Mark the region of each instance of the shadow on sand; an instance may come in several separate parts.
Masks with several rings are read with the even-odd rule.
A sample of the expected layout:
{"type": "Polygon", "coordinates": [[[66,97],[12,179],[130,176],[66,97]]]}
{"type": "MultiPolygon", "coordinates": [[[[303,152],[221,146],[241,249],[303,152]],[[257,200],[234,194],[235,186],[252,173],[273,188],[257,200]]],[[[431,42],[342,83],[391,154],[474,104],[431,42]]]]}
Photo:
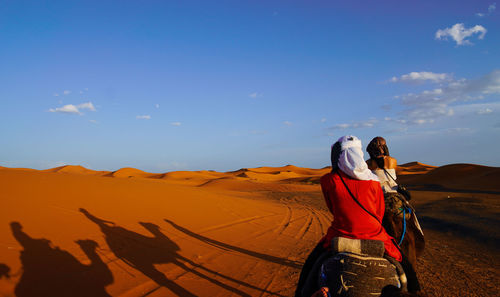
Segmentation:
{"type": "Polygon", "coordinates": [[[217,247],[222,249],[235,251],[244,254],[263,260],[285,266],[287,266],[298,269],[302,269],[302,263],[284,258],[277,257],[249,250],[236,246],[235,246],[215,240],[196,233],[192,231],[180,226],[173,222],[167,219],[164,220],[171,225],[176,229],[190,236],[210,245],[217,247]]]}
{"type": "Polygon", "coordinates": [[[130,266],[139,271],[154,281],[160,286],[166,287],[178,296],[196,296],[196,295],[169,279],[161,272],[155,268],[154,264],[161,264],[172,263],[185,271],[193,274],[239,296],[250,296],[250,295],[236,288],[226,284],[198,270],[201,270],[233,282],[238,285],[244,286],[270,294],[281,296],[276,294],[208,269],[178,254],[179,246],[161,232],[159,226],[152,223],[148,223],[140,222],[139,224],[151,233],[154,237],[149,237],[126,229],[116,225],[112,222],[101,219],[91,214],[84,208],[79,210],[90,220],[99,226],[111,251],[115,254],[115,256],[130,266]],[[187,266],[188,263],[191,267],[187,266]]]}
{"type": "Polygon", "coordinates": [[[500,191],[490,190],[469,189],[465,189],[451,188],[436,184],[414,184],[408,183],[404,185],[406,186],[408,190],[415,191],[421,191],[444,192],[462,193],[477,194],[492,194],[499,195],[500,191]]]}
{"type": "Polygon", "coordinates": [[[0,279],[4,278],[9,279],[10,277],[10,267],[5,264],[1,263],[0,264],[0,279]]]}
{"type": "MultiPolygon", "coordinates": [[[[76,242],[91,261],[91,265],[85,265],[81,263],[72,255],[68,252],[52,246],[50,240],[44,238],[36,239],[32,238],[22,230],[22,225],[17,222],[11,222],[10,226],[14,237],[23,247],[20,257],[23,272],[18,283],[15,288],[15,295],[18,297],[55,297],[80,296],[111,297],[104,288],[108,285],[113,283],[113,278],[112,273],[96,252],[97,243],[91,240],[80,240],[76,242]]],[[[6,268],[1,264],[0,270],[3,276],[8,277],[10,269],[6,268]]]]}
{"type": "Polygon", "coordinates": [[[500,220],[495,210],[498,204],[491,204],[488,200],[477,197],[468,196],[455,196],[452,198],[445,198],[426,203],[419,206],[420,218],[422,225],[425,229],[431,229],[439,232],[450,233],[456,236],[473,240],[485,245],[498,249],[500,242],[500,232],[498,228],[500,220]]]}

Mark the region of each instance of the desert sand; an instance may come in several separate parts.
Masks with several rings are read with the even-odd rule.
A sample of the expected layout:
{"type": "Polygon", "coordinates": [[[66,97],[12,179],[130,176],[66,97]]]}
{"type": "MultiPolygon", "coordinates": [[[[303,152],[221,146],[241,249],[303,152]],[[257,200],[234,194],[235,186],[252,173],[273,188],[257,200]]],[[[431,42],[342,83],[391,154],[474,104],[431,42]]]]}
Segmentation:
{"type": "MultiPolygon", "coordinates": [[[[2,204],[0,211],[0,296],[292,296],[301,267],[307,255],[327,229],[332,218],[324,205],[318,179],[331,169],[310,169],[289,165],[282,167],[262,167],[226,172],[211,171],[151,173],[132,168],[123,168],[113,172],[95,171],[79,166],[64,166],[47,170],[19,169],[0,167],[0,193],[2,204]]],[[[414,162],[397,167],[400,179],[412,192],[412,202],[420,218],[427,239],[424,255],[419,260],[418,271],[424,292],[430,296],[494,296],[498,294],[499,248],[500,168],[461,164],[437,167],[414,162]]]]}

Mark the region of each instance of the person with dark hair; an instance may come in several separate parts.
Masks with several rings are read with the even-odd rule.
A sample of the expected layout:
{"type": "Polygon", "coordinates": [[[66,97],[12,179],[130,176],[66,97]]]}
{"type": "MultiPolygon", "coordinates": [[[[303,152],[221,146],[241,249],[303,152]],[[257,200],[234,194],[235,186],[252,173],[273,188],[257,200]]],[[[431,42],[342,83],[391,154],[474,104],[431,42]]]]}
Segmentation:
{"type": "MultiPolygon", "coordinates": [[[[332,171],[321,178],[321,186],[327,207],[333,215],[333,219],[327,233],[320,241],[308,257],[302,269],[296,291],[295,296],[310,297],[311,295],[308,289],[308,275],[314,270],[315,264],[321,256],[332,249],[332,239],[341,238],[377,241],[382,242],[385,254],[397,261],[401,261],[402,256],[392,237],[388,234],[381,224],[385,209],[383,193],[379,183],[378,177],[371,172],[364,160],[360,140],[354,136],[348,135],[340,138],[332,147],[331,153],[332,171]],[[353,192],[357,198],[353,199],[353,192]]],[[[328,290],[322,287],[323,293],[328,290]]]]}
{"type": "Polygon", "coordinates": [[[368,145],[366,150],[371,158],[366,161],[369,168],[378,178],[384,194],[391,193],[397,193],[396,172],[397,162],[394,158],[390,156],[388,147],[386,141],[383,137],[378,136],[372,139],[368,145]]]}
{"type": "MultiPolygon", "coordinates": [[[[382,137],[378,136],[371,140],[366,149],[370,157],[366,162],[369,168],[378,178],[384,194],[385,207],[388,212],[399,213],[401,208],[406,207],[403,205],[409,205],[410,195],[406,197],[398,192],[398,188],[396,172],[397,163],[396,159],[390,156],[386,140],[382,137]]],[[[399,245],[403,246],[403,258],[402,265],[408,278],[408,289],[412,292],[420,291],[420,285],[415,271],[416,257],[413,257],[413,265],[408,256],[409,252],[409,246],[404,247],[400,241],[399,245]]],[[[424,237],[423,233],[413,208],[412,213],[407,215],[411,217],[411,223],[415,225],[415,230],[423,243],[424,237]]],[[[384,223],[388,222],[390,216],[386,215],[384,218],[384,223]]],[[[403,216],[403,220],[406,220],[406,216],[403,216]]],[[[391,227],[387,227],[390,232],[391,227]]]]}

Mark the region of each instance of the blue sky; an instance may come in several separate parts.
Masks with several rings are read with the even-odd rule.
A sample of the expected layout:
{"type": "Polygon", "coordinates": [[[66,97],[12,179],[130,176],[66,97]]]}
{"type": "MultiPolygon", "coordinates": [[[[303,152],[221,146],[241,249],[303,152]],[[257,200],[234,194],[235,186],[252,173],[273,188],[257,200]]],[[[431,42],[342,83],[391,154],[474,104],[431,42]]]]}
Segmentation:
{"type": "Polygon", "coordinates": [[[370,1],[4,1],[0,2],[0,135],[0,166],[44,169],[64,164],[78,164],[97,170],[115,170],[126,166],[152,172],[210,169],[224,171],[245,167],[295,165],[317,168],[329,165],[329,146],[343,134],[360,136],[365,146],[374,136],[386,137],[392,154],[400,163],[418,161],[434,165],[466,162],[500,167],[500,10],[493,1],[370,1]]]}

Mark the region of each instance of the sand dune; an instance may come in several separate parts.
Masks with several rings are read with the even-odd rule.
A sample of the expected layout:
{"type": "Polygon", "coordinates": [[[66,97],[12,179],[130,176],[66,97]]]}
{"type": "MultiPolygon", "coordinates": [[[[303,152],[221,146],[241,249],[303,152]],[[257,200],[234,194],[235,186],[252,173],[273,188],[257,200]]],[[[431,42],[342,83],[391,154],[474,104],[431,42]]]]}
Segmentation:
{"type": "MultiPolygon", "coordinates": [[[[211,171],[151,173],[132,168],[123,168],[113,172],[92,170],[79,166],[68,165],[47,170],[0,168],[0,194],[2,201],[0,218],[0,296],[292,296],[303,260],[330,224],[331,216],[324,205],[318,181],[330,168],[312,169],[293,166],[248,168],[230,172],[211,171]]],[[[485,208],[480,212],[473,212],[485,201],[496,203],[483,193],[482,199],[458,198],[450,205],[448,193],[416,191],[413,201],[432,237],[441,228],[463,232],[474,230],[480,240],[495,243],[498,236],[491,227],[497,219],[496,208],[485,208]],[[450,214],[451,207],[456,210],[457,215],[450,214]],[[479,214],[484,221],[474,219],[479,214]],[[467,219],[460,217],[467,212],[467,219]]],[[[400,178],[416,186],[438,185],[442,187],[475,190],[497,190],[500,177],[500,168],[461,164],[437,167],[414,162],[399,166],[400,178]]],[[[442,291],[445,285],[435,284],[435,272],[429,274],[425,267],[422,273],[427,289],[441,296],[454,296],[442,291]]],[[[436,259],[424,263],[430,267],[446,257],[441,254],[448,249],[431,249],[440,242],[432,242],[429,250],[436,259]]],[[[470,279],[468,272],[463,272],[452,279],[440,276],[449,283],[460,284],[461,278],[470,279]]],[[[464,255],[457,251],[457,259],[474,254],[478,247],[464,255]]],[[[464,295],[469,295],[470,285],[463,285],[464,295]]],[[[492,273],[482,271],[486,281],[492,273]]],[[[438,265],[450,265],[448,260],[438,265]]]]}
{"type": "Polygon", "coordinates": [[[133,168],[125,167],[127,168],[122,168],[118,170],[109,173],[104,176],[106,176],[110,177],[129,178],[148,178],[152,176],[154,176],[154,174],[145,172],[141,170],[133,168]]]}
{"type": "Polygon", "coordinates": [[[424,174],[436,168],[437,168],[437,166],[433,166],[417,162],[411,162],[402,165],[398,165],[397,169],[396,170],[398,175],[421,174],[424,174]]]}
{"type": "MultiPolygon", "coordinates": [[[[167,174],[162,178],[128,167],[102,177],[82,167],[72,166],[43,171],[0,168],[1,194],[3,205],[0,220],[0,235],[1,241],[0,272],[4,271],[0,280],[0,296],[112,296],[184,296],[289,296],[293,290],[294,282],[305,254],[325,230],[329,220],[328,213],[268,200],[266,195],[255,190],[258,183],[226,173],[218,173],[206,171],[193,173],[180,172],[167,174]],[[227,194],[237,189],[247,191],[239,196],[227,194]],[[242,199],[250,193],[252,199],[242,199]],[[198,183],[212,181],[204,186],[198,183]]],[[[269,182],[267,190],[273,189],[269,182]]]]}
{"type": "Polygon", "coordinates": [[[85,167],[78,165],[65,165],[58,167],[54,168],[45,170],[41,170],[45,172],[62,173],[79,174],[100,175],[104,175],[112,173],[108,171],[97,171],[85,168],[85,167]]]}
{"type": "Polygon", "coordinates": [[[495,191],[500,192],[500,168],[496,167],[490,167],[471,164],[452,164],[450,165],[442,166],[428,171],[428,173],[405,177],[404,180],[405,183],[417,186],[426,186],[435,189],[443,188],[446,189],[462,190],[479,191],[495,191]]]}

